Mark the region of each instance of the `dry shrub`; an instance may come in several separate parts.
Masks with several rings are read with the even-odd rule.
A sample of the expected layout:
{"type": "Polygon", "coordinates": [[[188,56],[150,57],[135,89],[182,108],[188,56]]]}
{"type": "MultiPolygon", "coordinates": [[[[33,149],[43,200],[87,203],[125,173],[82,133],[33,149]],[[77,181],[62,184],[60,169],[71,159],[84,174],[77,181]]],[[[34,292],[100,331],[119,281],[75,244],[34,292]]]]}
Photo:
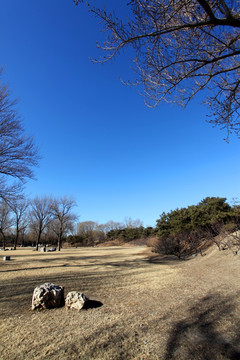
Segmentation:
{"type": "Polygon", "coordinates": [[[154,237],[150,237],[146,239],[146,245],[149,247],[151,247],[153,252],[160,252],[158,251],[159,249],[158,250],[159,244],[159,240],[156,236],[154,237]]]}

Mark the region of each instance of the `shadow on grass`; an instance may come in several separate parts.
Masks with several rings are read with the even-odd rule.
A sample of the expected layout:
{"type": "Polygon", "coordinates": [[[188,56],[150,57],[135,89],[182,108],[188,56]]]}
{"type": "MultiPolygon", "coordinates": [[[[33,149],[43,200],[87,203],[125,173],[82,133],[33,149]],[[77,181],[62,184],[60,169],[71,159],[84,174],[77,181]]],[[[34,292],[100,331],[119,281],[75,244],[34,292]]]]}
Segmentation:
{"type": "MultiPolygon", "coordinates": [[[[90,359],[98,359],[111,358],[115,360],[130,359],[139,358],[143,359],[176,360],[240,360],[240,354],[239,344],[240,336],[240,329],[239,316],[234,305],[234,298],[214,294],[199,300],[194,307],[189,308],[189,313],[182,321],[173,322],[175,316],[182,316],[179,313],[166,316],[148,322],[143,326],[137,326],[135,318],[123,319],[118,319],[114,324],[98,327],[95,332],[80,339],[75,353],[81,358],[78,353],[84,348],[83,358],[90,359]],[[161,340],[161,349],[154,341],[158,335],[159,333],[159,338],[168,339],[165,345],[161,340]],[[162,325],[165,321],[167,326],[170,320],[173,329],[168,332],[162,325]],[[130,326],[131,323],[136,325],[134,327],[130,326]]],[[[71,351],[72,346],[69,345],[67,352],[71,351]]]]}
{"type": "MultiPolygon", "coordinates": [[[[70,256],[66,256],[62,258],[54,257],[50,257],[43,259],[41,257],[37,257],[29,260],[26,257],[26,261],[15,262],[16,268],[9,268],[10,263],[6,265],[0,263],[0,273],[16,272],[21,271],[39,270],[46,269],[67,267],[76,268],[88,268],[94,266],[110,266],[123,268],[130,267],[139,267],[139,265],[146,263],[146,259],[120,260],[116,259],[121,257],[121,255],[112,254],[114,255],[87,256],[75,257],[70,256]],[[33,266],[27,267],[30,262],[33,266]],[[34,266],[36,262],[40,265],[34,266]],[[60,263],[56,265],[56,261],[60,263]]],[[[15,260],[14,258],[11,262],[15,260]]]]}
{"type": "Polygon", "coordinates": [[[99,301],[95,300],[88,300],[85,304],[83,308],[84,310],[85,308],[85,310],[98,308],[103,306],[103,303],[99,301]]]}
{"type": "MultiPolygon", "coordinates": [[[[150,256],[146,259],[147,262],[153,264],[168,265],[172,265],[177,264],[175,265],[182,264],[183,264],[183,260],[178,259],[177,257],[173,255],[167,255],[159,254],[150,256]]],[[[187,259],[185,260],[189,260],[191,259],[187,259]]]]}
{"type": "MultiPolygon", "coordinates": [[[[99,264],[94,262],[94,266],[99,265],[103,268],[98,273],[95,269],[91,270],[89,264],[77,265],[66,264],[65,269],[69,267],[69,271],[61,272],[62,265],[54,265],[48,268],[59,268],[60,271],[56,273],[52,272],[48,274],[41,274],[41,270],[46,267],[37,267],[39,274],[35,275],[28,271],[34,268],[26,269],[26,274],[24,269],[18,269],[16,278],[10,280],[6,279],[0,280],[0,317],[12,316],[24,311],[28,311],[31,304],[31,300],[34,288],[46,282],[50,282],[55,284],[64,286],[66,293],[74,289],[89,294],[93,294],[102,289],[106,289],[110,288],[114,285],[117,289],[118,285],[127,286],[127,280],[131,273],[126,274],[124,270],[126,268],[134,269],[134,268],[139,266],[139,262],[131,261],[123,262],[114,263],[106,262],[99,264]],[[82,267],[81,273],[75,272],[75,268],[79,267],[82,267]]],[[[89,305],[97,307],[103,306],[98,302],[91,302],[89,305]]],[[[139,269],[138,274],[145,273],[145,269],[139,269]]]]}
{"type": "MultiPolygon", "coordinates": [[[[148,259],[135,259],[131,260],[111,261],[111,256],[107,257],[101,257],[103,258],[95,257],[86,257],[81,259],[71,258],[65,257],[67,258],[62,259],[62,263],[55,265],[53,262],[60,259],[49,259],[39,260],[39,266],[25,267],[19,267],[11,269],[6,267],[0,270],[0,273],[16,272],[36,270],[50,269],[57,268],[61,269],[62,268],[77,268],[86,269],[90,268],[94,266],[119,268],[119,269],[132,268],[132,269],[146,266],[148,263],[148,259]],[[78,262],[76,265],[76,260],[78,262]],[[87,261],[92,261],[88,263],[87,261]],[[98,261],[103,260],[105,261],[98,261]]],[[[117,256],[113,256],[114,260],[117,256]]],[[[23,265],[23,263],[20,264],[23,265]]]]}
{"type": "Polygon", "coordinates": [[[189,310],[189,317],[175,323],[170,334],[167,346],[165,360],[182,359],[215,360],[219,359],[240,360],[240,323],[239,314],[236,313],[233,299],[216,294],[205,297],[189,310]]]}
{"type": "Polygon", "coordinates": [[[22,271],[34,270],[38,270],[54,268],[59,268],[64,267],[69,265],[65,264],[61,264],[59,265],[43,266],[27,268],[22,268],[10,269],[0,270],[0,273],[17,272],[22,271]]]}

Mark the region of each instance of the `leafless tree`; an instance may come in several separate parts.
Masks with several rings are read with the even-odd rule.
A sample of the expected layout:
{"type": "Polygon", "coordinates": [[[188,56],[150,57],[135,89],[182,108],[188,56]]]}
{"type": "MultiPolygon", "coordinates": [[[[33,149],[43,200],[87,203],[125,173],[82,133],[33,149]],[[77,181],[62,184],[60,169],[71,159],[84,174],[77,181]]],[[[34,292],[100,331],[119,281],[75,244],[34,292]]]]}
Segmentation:
{"type": "Polygon", "coordinates": [[[10,206],[14,216],[13,220],[13,224],[15,228],[14,246],[14,250],[16,250],[20,234],[25,233],[25,231],[28,225],[27,212],[29,206],[29,202],[25,199],[15,199],[12,201],[10,206]]]}
{"type": "Polygon", "coordinates": [[[232,234],[233,243],[235,247],[235,254],[239,254],[238,253],[240,250],[240,204],[239,200],[234,204],[233,208],[234,216],[235,230],[232,234]]]}
{"type": "Polygon", "coordinates": [[[124,228],[124,224],[119,222],[116,222],[112,220],[108,221],[108,222],[104,224],[104,229],[105,233],[106,233],[112,230],[115,230],[124,228]]]}
{"type": "Polygon", "coordinates": [[[33,138],[26,136],[22,123],[22,120],[15,108],[16,104],[16,101],[11,101],[8,88],[0,82],[0,197],[6,200],[14,198],[20,191],[22,187],[21,186],[26,179],[33,177],[32,167],[37,165],[38,161],[38,151],[34,144],[33,138]]]}
{"type": "Polygon", "coordinates": [[[232,231],[227,228],[223,227],[222,228],[219,234],[214,238],[214,242],[218,247],[219,250],[231,250],[233,254],[237,255],[240,249],[240,230],[232,231]]]}
{"type": "Polygon", "coordinates": [[[129,228],[137,228],[143,226],[143,222],[139,219],[134,220],[130,217],[125,217],[124,220],[124,227],[129,228]]]}
{"type": "Polygon", "coordinates": [[[6,243],[6,233],[11,227],[13,223],[11,216],[11,209],[9,205],[5,200],[1,200],[0,203],[0,233],[2,237],[3,244],[3,248],[5,251],[6,243]]]}
{"type": "Polygon", "coordinates": [[[98,222],[90,221],[86,221],[78,223],[77,228],[77,235],[81,237],[83,241],[83,243],[87,246],[93,246],[103,242],[106,240],[106,234],[109,228],[109,226],[113,225],[113,222],[111,220],[109,223],[103,224],[99,224],[98,222]]]}
{"type": "Polygon", "coordinates": [[[230,250],[237,255],[240,249],[240,209],[239,205],[234,205],[232,208],[232,215],[231,222],[225,224],[222,222],[212,224],[208,230],[208,238],[211,239],[212,243],[216,244],[219,250],[230,250]]]}
{"type": "Polygon", "coordinates": [[[38,250],[39,244],[44,231],[52,220],[52,218],[51,205],[52,201],[50,197],[45,196],[43,197],[35,197],[31,202],[30,219],[29,217],[30,225],[29,223],[30,228],[35,235],[36,237],[36,250],[38,250]]]}
{"type": "Polygon", "coordinates": [[[78,235],[89,235],[90,233],[98,228],[98,223],[94,221],[86,221],[78,223],[77,230],[78,235]]]}
{"type": "Polygon", "coordinates": [[[77,228],[77,235],[78,235],[85,239],[88,245],[94,245],[94,234],[98,229],[99,225],[97,222],[93,221],[86,221],[78,223],[77,228]]]}
{"type": "Polygon", "coordinates": [[[52,228],[57,237],[58,245],[58,251],[62,250],[61,249],[63,236],[64,237],[70,231],[74,231],[74,224],[77,219],[77,217],[72,211],[74,207],[76,204],[74,200],[70,198],[65,197],[61,197],[60,199],[56,198],[51,201],[51,212],[53,219],[52,224],[52,228]]]}
{"type": "MultiPolygon", "coordinates": [[[[129,17],[125,22],[115,16],[113,12],[108,13],[104,10],[95,9],[90,2],[89,9],[103,22],[107,34],[105,42],[100,46],[106,55],[97,61],[104,62],[115,57],[120,51],[128,46],[132,47],[136,55],[133,61],[136,74],[135,84],[139,85],[148,105],[155,106],[161,101],[174,102],[185,105],[201,90],[207,89],[209,95],[204,101],[210,107],[209,122],[227,130],[227,139],[230,132],[236,132],[239,136],[240,130],[239,112],[240,106],[240,6],[239,1],[217,0],[126,0],[130,13],[129,17]]],[[[76,4],[81,1],[75,0],[76,4]]]]}

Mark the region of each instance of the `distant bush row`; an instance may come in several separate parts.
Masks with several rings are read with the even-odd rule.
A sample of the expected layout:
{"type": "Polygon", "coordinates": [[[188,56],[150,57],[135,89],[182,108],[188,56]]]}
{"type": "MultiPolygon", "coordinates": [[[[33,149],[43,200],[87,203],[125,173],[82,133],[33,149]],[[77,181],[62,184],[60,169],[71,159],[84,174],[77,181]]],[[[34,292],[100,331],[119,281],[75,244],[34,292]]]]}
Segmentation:
{"type": "Polygon", "coordinates": [[[68,236],[67,240],[70,244],[80,246],[91,246],[98,245],[105,242],[113,240],[117,240],[121,243],[129,242],[133,240],[143,238],[147,238],[150,236],[156,235],[156,228],[150,227],[143,227],[142,223],[139,219],[133,220],[130,218],[125,218],[125,221],[122,223],[110,221],[105,224],[99,224],[95,222],[91,221],[87,221],[79,223],[77,227],[77,234],[68,236]]]}

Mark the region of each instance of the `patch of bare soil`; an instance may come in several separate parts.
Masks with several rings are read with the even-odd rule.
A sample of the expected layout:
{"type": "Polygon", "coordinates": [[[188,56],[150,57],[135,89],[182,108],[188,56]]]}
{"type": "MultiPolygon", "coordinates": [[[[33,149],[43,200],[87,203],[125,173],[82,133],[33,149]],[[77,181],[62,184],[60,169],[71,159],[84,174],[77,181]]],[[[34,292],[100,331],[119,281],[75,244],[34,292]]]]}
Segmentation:
{"type": "Polygon", "coordinates": [[[187,261],[179,261],[174,258],[147,254],[145,247],[116,247],[65,249],[59,253],[39,253],[28,250],[7,251],[12,261],[0,261],[0,358],[4,360],[11,359],[96,359],[101,360],[144,359],[155,360],[184,359],[188,360],[195,359],[240,359],[240,285],[239,278],[240,256],[235,256],[229,251],[219,251],[215,248],[210,248],[205,256],[199,256],[187,261]],[[65,293],[72,290],[81,291],[94,302],[89,308],[81,311],[67,311],[63,308],[41,311],[31,311],[31,299],[34,287],[45,282],[51,282],[65,286],[65,293]],[[104,305],[94,306],[100,303],[104,305]]]}

